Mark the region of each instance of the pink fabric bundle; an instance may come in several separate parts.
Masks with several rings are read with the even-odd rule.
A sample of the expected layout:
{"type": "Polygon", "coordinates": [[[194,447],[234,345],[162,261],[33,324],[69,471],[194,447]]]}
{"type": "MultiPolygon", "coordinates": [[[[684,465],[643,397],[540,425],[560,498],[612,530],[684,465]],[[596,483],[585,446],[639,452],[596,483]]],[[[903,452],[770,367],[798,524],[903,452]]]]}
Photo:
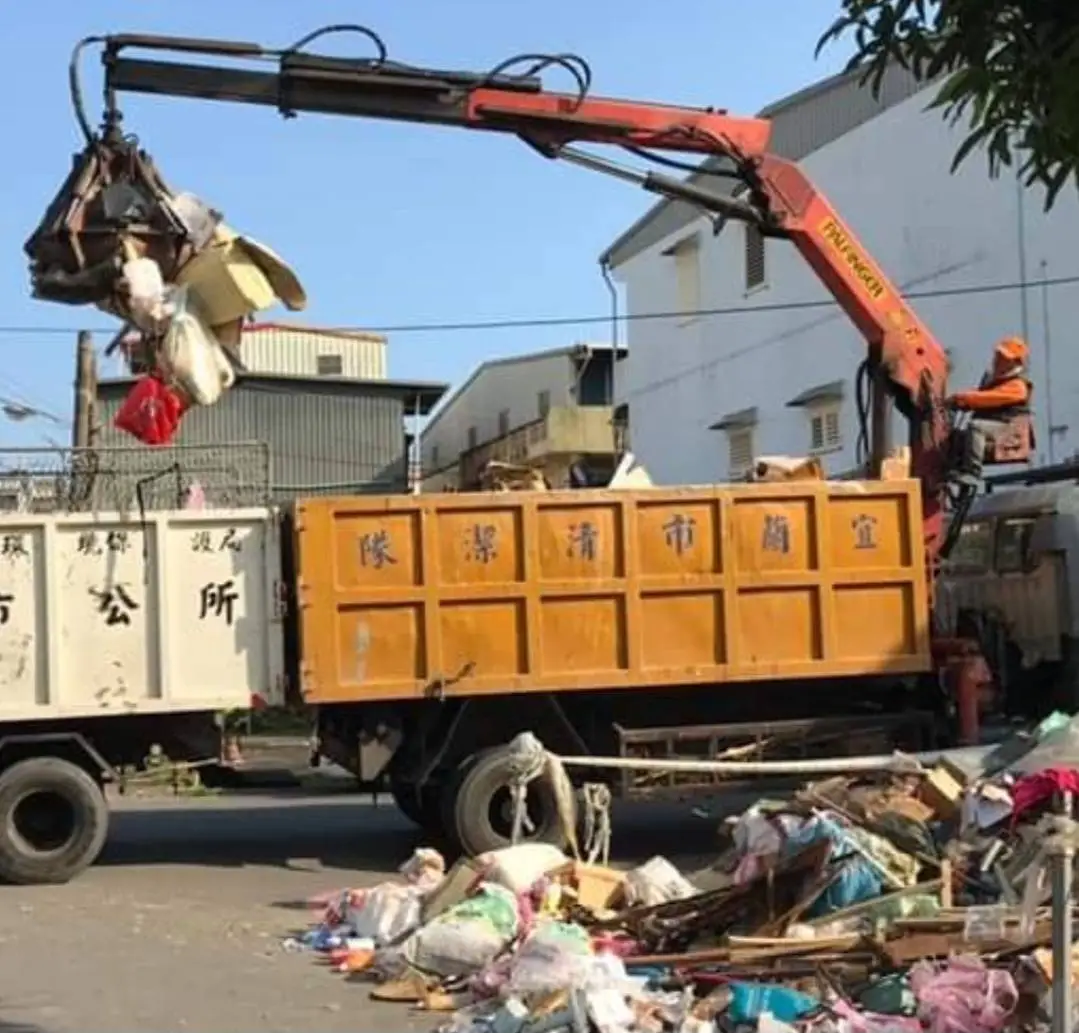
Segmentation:
{"type": "Polygon", "coordinates": [[[922,961],[913,966],[910,972],[910,985],[918,1004],[918,1010],[930,1033],[999,1033],[1014,1010],[1018,999],[1018,992],[1011,975],[1006,970],[987,968],[978,957],[964,956],[954,958],[940,966],[922,961]]]}

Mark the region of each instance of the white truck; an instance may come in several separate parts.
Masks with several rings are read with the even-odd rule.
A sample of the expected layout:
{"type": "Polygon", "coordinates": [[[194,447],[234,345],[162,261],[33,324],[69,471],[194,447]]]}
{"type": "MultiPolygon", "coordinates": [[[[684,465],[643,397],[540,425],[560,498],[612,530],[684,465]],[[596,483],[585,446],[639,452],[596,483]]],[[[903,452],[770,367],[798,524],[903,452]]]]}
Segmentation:
{"type": "Polygon", "coordinates": [[[285,592],[276,520],[272,509],[158,511],[140,515],[81,513],[54,515],[11,513],[0,515],[0,879],[21,884],[65,882],[94,862],[105,842],[109,819],[104,787],[126,766],[140,763],[156,745],[172,761],[211,760],[220,754],[220,716],[223,711],[285,702],[284,641],[285,592]]]}

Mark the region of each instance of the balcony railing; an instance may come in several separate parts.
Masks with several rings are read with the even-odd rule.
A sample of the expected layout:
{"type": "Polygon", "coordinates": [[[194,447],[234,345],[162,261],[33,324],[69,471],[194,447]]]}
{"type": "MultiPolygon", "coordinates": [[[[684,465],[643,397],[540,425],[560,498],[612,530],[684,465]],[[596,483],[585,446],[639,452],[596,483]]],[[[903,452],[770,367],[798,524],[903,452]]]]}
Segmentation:
{"type": "Polygon", "coordinates": [[[506,435],[480,444],[461,456],[462,483],[471,483],[489,461],[498,461],[517,464],[537,462],[550,457],[572,454],[584,456],[613,454],[616,449],[616,429],[613,423],[613,408],[608,406],[561,406],[550,409],[546,416],[513,429],[506,435]]]}

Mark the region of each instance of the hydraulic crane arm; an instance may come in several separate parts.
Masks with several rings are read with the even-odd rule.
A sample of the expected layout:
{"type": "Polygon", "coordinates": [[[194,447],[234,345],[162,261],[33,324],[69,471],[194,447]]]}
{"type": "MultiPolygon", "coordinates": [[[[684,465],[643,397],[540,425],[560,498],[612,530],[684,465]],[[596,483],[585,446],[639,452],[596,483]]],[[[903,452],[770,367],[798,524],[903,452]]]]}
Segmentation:
{"type": "MultiPolygon", "coordinates": [[[[685,184],[661,175],[629,175],[654,192],[676,194],[719,213],[756,222],[767,235],[789,237],[879,356],[893,386],[907,395],[900,408],[919,409],[943,391],[947,365],[944,351],[825,198],[796,164],[767,151],[772,129],[768,120],[733,116],[722,110],[680,107],[587,96],[587,71],[579,94],[546,92],[534,75],[510,76],[500,67],[487,75],[414,68],[377,59],[344,59],[310,55],[299,50],[269,51],[255,44],[152,36],[119,35],[105,38],[106,93],[113,112],[118,91],[276,106],[286,116],[307,112],[432,124],[515,134],[553,158],[563,156],[567,145],[583,142],[627,148],[701,154],[729,159],[730,173],[743,181],[748,199],[738,204],[727,191],[683,190],[685,184]],[[280,66],[273,72],[122,57],[122,51],[133,48],[241,58],[273,57],[280,66]]],[[[585,65],[578,57],[523,55],[534,64],[585,65]]]]}
{"type": "MultiPolygon", "coordinates": [[[[572,55],[523,55],[483,74],[417,68],[388,61],[382,41],[368,30],[350,25],[317,31],[285,51],[270,51],[252,43],[125,35],[87,41],[104,44],[106,132],[119,133],[118,93],[125,91],[271,106],[290,117],[302,111],[461,127],[514,134],[549,158],[562,158],[630,180],[654,192],[688,201],[708,211],[756,224],[765,235],[790,239],[866,340],[871,371],[910,423],[913,473],[923,481],[926,543],[932,563],[939,548],[948,472],[946,453],[951,425],[944,406],[948,365],[944,350],[822,194],[795,163],[768,151],[771,125],[764,119],[737,117],[721,110],[688,108],[588,96],[590,73],[584,61],[572,55]],[[716,173],[736,179],[735,191],[718,179],[714,190],[652,172],[643,172],[573,148],[583,142],[620,147],[639,156],[648,151],[684,152],[721,159],[716,173]],[[346,29],[361,32],[376,44],[378,55],[371,59],[341,59],[310,54],[301,49],[321,34],[346,29]],[[271,59],[276,67],[264,70],[123,56],[132,48],[231,59],[271,59]],[[545,92],[536,73],[555,64],[575,75],[579,88],[575,93],[545,92]],[[523,64],[532,66],[522,75],[510,73],[523,64]]],[[[73,90],[83,132],[90,133],[72,72],[73,90]]]]}

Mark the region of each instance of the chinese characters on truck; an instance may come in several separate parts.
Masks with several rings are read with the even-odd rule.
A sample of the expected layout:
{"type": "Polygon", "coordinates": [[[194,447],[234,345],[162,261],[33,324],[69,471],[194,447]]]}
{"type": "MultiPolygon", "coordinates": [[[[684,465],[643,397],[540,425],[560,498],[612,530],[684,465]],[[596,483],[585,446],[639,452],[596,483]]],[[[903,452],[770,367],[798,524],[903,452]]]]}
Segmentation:
{"type": "MultiPolygon", "coordinates": [[[[141,609],[140,590],[129,580],[116,580],[110,572],[100,584],[90,586],[86,589],[96,613],[106,627],[131,626],[133,615],[141,609]]],[[[240,592],[235,577],[229,577],[205,582],[200,588],[195,603],[199,620],[218,619],[231,626],[236,618],[240,592]]],[[[122,556],[130,553],[132,543],[129,531],[122,529],[99,530],[87,529],[79,532],[75,541],[75,552],[82,557],[122,556]]],[[[192,553],[201,554],[219,552],[237,553],[242,551],[244,540],[239,528],[230,527],[217,534],[203,528],[192,533],[190,546],[192,553]]],[[[11,565],[32,560],[26,533],[0,533],[0,564],[11,565]]],[[[5,585],[0,579],[0,628],[9,624],[17,601],[10,577],[5,585]]]]}
{"type": "MultiPolygon", "coordinates": [[[[476,522],[464,531],[461,538],[463,558],[467,561],[487,565],[499,557],[499,529],[494,523],[476,522]]],[[[662,543],[665,548],[679,557],[692,554],[699,545],[698,525],[695,517],[684,512],[674,512],[661,524],[662,543]]],[[[360,566],[378,571],[399,562],[391,532],[383,527],[360,535],[358,549],[360,566]]],[[[566,558],[590,562],[598,560],[602,544],[600,529],[594,521],[580,520],[569,525],[565,533],[564,549],[566,558]]],[[[759,545],[762,552],[789,555],[793,550],[795,533],[790,516],[782,511],[765,512],[762,520],[759,545]]],[[[851,542],[854,549],[864,551],[877,549],[877,517],[861,512],[850,521],[851,542]]]]}

